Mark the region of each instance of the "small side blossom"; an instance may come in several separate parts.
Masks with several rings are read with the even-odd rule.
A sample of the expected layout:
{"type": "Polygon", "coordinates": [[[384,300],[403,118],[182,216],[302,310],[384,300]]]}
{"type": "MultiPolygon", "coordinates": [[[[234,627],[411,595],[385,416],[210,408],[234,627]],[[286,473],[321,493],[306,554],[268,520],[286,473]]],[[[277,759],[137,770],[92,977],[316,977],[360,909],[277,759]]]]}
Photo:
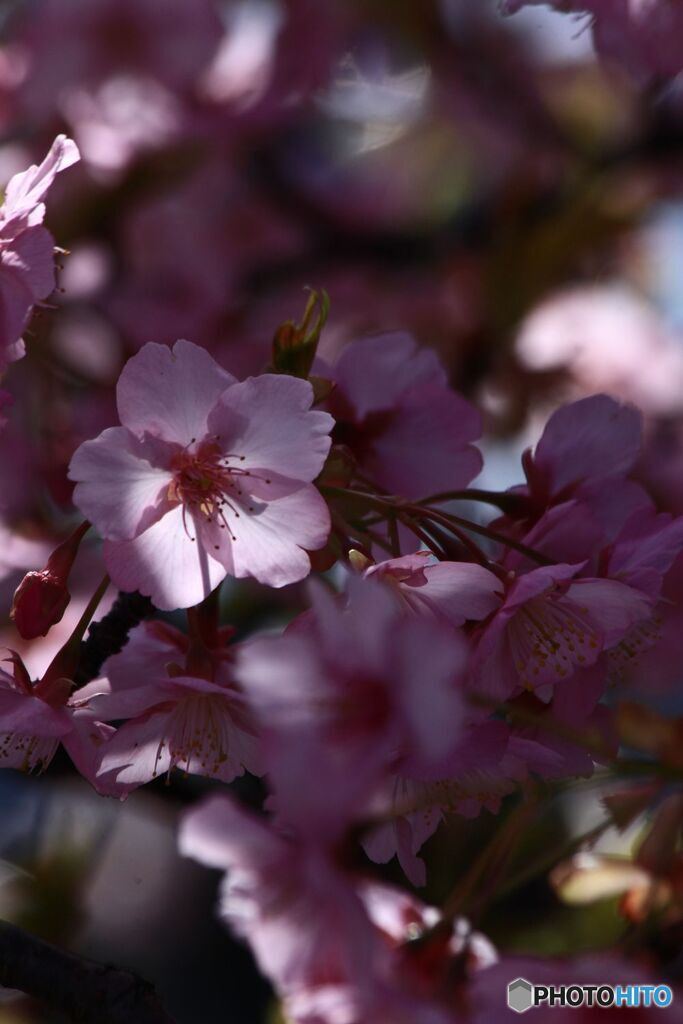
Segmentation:
{"type": "Polygon", "coordinates": [[[504,700],[527,689],[549,700],[555,685],[567,682],[574,674],[595,664],[603,652],[615,647],[637,623],[647,620],[652,612],[652,602],[644,593],[616,580],[576,577],[582,566],[560,564],[535,569],[521,576],[512,578],[504,601],[478,636],[473,668],[473,685],[476,692],[493,700],[504,700]]]}
{"type": "MultiPolygon", "coordinates": [[[[527,483],[511,489],[520,499],[520,513],[516,516],[528,531],[548,510],[571,500],[585,504],[609,541],[613,540],[630,516],[652,504],[643,488],[628,478],[639,458],[642,445],[642,416],[633,406],[622,405],[607,395],[594,395],[560,407],[551,415],[535,448],[525,451],[522,461],[527,483]]],[[[513,525],[506,519],[498,522],[501,527],[513,525]]]]}
{"type": "Polygon", "coordinates": [[[409,334],[391,333],[355,341],[345,348],[334,367],[324,373],[333,379],[336,385],[329,400],[329,407],[337,423],[333,439],[350,447],[362,473],[390,492],[416,500],[438,490],[465,487],[479,472],[482,465],[481,453],[473,444],[481,435],[481,416],[477,409],[449,387],[445,372],[434,351],[419,347],[409,334]]]}
{"type": "Polygon", "coordinates": [[[0,370],[24,355],[24,345],[21,339],[34,306],[49,295],[55,289],[54,240],[43,224],[45,213],[45,198],[57,174],[79,161],[79,152],[75,143],[63,135],[58,135],[42,163],[14,176],[7,185],[4,203],[0,210],[0,370]]]}
{"type": "Polygon", "coordinates": [[[98,748],[111,734],[112,729],[98,721],[83,701],[70,699],[71,681],[67,679],[46,677],[36,683],[31,680],[18,655],[12,655],[9,660],[14,662],[14,674],[9,673],[0,667],[0,768],[12,768],[27,772],[42,772],[48,767],[61,743],[82,775],[98,788],[95,779],[98,748]]]}
{"type": "Polygon", "coordinates": [[[363,838],[363,847],[370,858],[377,863],[386,863],[395,855],[408,880],[415,886],[424,886],[426,882],[426,865],[418,855],[422,846],[437,829],[447,814],[457,814],[467,818],[476,817],[483,808],[497,813],[502,798],[514,788],[506,762],[510,731],[502,721],[471,722],[463,732],[460,743],[448,759],[412,777],[408,765],[390,779],[373,800],[372,811],[383,822],[368,830],[363,838]]]}
{"type": "Polygon", "coordinates": [[[153,622],[142,624],[133,631],[124,650],[106,661],[102,678],[84,687],[78,695],[101,721],[124,720],[101,751],[98,778],[114,781],[124,794],[176,768],[187,773],[208,776],[228,783],[247,770],[259,774],[259,741],[249,708],[234,681],[231,668],[232,647],[210,653],[211,670],[201,675],[187,666],[189,639],[169,625],[153,622]]]}
{"type": "Polygon", "coordinates": [[[390,585],[407,611],[433,618],[444,620],[454,626],[462,626],[467,620],[483,620],[498,607],[504,586],[490,571],[475,563],[440,561],[432,561],[429,551],[417,553],[383,561],[368,567],[363,574],[366,579],[374,579],[390,585]]]}
{"type": "Polygon", "coordinates": [[[74,501],[105,538],[104,557],[111,578],[123,591],[139,590],[163,610],[197,605],[228,575],[250,577],[277,588],[304,578],[310,571],[308,551],[323,547],[331,525],[326,503],[311,482],[320,472],[330,447],[331,416],[311,409],[313,394],[310,383],[287,376],[265,375],[239,382],[219,366],[205,350],[181,340],[172,348],[149,343],[125,365],[117,386],[117,404],[122,426],[109,429],[79,447],[70,464],[70,478],[76,481],[74,501]]]}

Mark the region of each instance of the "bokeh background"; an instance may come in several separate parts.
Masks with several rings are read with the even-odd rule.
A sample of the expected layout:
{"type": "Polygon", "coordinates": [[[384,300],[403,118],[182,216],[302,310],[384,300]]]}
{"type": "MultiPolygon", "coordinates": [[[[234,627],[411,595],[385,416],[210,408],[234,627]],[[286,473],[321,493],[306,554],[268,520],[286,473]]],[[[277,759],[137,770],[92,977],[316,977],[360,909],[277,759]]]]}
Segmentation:
{"type": "MultiPolygon", "coordinates": [[[[319,350],[325,358],[362,334],[401,329],[437,350],[455,386],[484,409],[486,469],[476,485],[501,489],[521,480],[519,453],[537,438],[549,412],[564,401],[601,390],[639,405],[646,415],[647,448],[639,473],[663,509],[683,513],[683,91],[676,81],[644,87],[621,68],[596,59],[587,19],[562,16],[541,5],[504,18],[493,0],[4,0],[0,9],[0,184],[44,154],[58,131],[76,139],[83,161],[55,183],[46,223],[62,248],[59,290],[32,318],[25,359],[12,367],[4,383],[16,401],[0,441],[0,642],[22,651],[32,672],[39,673],[76,621],[100,574],[96,542],[82,553],[67,616],[44,640],[23,646],[7,618],[13,591],[26,568],[42,567],[51,548],[76,524],[66,472],[74,448],[115,421],[113,386],[126,359],[147,341],[171,342],[182,336],[205,346],[238,377],[264,368],[276,326],[303,313],[307,286],[328,290],[332,308],[319,350]]],[[[277,1007],[248,955],[213,919],[218,876],[176,856],[177,813],[212,784],[178,775],[134,793],[124,804],[99,798],[59,760],[39,782],[7,772],[0,779],[0,915],[85,955],[135,969],[155,983],[177,1024],[263,1024],[277,1021],[277,1007]]],[[[613,898],[580,907],[563,905],[543,874],[526,879],[522,870],[516,887],[498,894],[479,924],[504,950],[553,953],[611,944],[623,929],[613,898]]],[[[453,823],[428,842],[429,900],[443,899],[497,823],[488,814],[453,823]]],[[[305,603],[300,587],[277,592],[242,581],[224,587],[223,616],[243,635],[287,622],[305,603]]],[[[594,800],[570,792],[553,800],[525,838],[519,861],[594,824],[594,800]]],[[[7,992],[0,997],[0,1024],[53,1023],[48,1011],[7,992]]],[[[683,631],[674,613],[669,630],[671,680],[678,679],[683,631]]],[[[257,781],[236,783],[240,796],[257,806],[263,795],[257,781]]],[[[383,874],[404,884],[390,866],[383,874]]]]}

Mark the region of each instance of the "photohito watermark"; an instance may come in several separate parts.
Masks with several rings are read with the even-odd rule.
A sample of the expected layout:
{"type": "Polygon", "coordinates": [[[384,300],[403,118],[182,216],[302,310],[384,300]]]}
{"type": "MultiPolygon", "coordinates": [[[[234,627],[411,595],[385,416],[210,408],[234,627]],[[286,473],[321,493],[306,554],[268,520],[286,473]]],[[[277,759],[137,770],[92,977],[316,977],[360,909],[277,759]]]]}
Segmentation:
{"type": "Polygon", "coordinates": [[[598,984],[537,985],[523,978],[518,978],[508,984],[507,999],[508,1006],[517,1013],[523,1013],[535,1007],[569,1007],[632,1008],[641,1007],[666,1008],[673,1002],[672,989],[667,985],[632,984],[618,985],[598,984]]]}

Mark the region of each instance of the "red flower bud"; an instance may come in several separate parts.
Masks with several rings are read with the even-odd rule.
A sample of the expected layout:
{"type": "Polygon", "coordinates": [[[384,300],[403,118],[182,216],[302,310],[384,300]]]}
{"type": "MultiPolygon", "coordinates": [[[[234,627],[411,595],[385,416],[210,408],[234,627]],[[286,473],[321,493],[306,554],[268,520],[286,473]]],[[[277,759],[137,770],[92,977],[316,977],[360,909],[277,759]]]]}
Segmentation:
{"type": "Polygon", "coordinates": [[[23,639],[28,640],[46,635],[50,628],[60,621],[69,603],[68,577],[77,553],[81,540],[89,528],[87,520],[79,526],[70,537],[56,548],[51,555],[45,568],[40,571],[31,571],[26,574],[15,592],[10,616],[23,639]]]}
{"type": "Polygon", "coordinates": [[[52,625],[60,621],[70,601],[70,595],[64,580],[47,570],[31,571],[26,574],[16,590],[10,615],[20,635],[26,640],[46,635],[52,625]]]}

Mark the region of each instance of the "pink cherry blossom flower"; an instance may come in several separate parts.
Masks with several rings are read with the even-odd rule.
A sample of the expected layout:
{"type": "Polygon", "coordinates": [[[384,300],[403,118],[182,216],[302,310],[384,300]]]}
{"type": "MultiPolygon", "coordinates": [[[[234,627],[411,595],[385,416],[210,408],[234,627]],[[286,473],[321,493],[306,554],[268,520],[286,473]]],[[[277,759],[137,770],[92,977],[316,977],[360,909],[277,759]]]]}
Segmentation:
{"type": "Polygon", "coordinates": [[[225,870],[219,914],[234,932],[248,942],[263,973],[273,982],[288,1019],[295,1024],[388,1024],[457,1024],[458,1019],[449,1006],[460,977],[451,970],[458,958],[466,959],[470,971],[484,970],[497,960],[494,948],[463,919],[456,920],[452,932],[437,933],[433,947],[423,955],[414,940],[439,923],[440,913],[396,889],[360,881],[342,869],[317,845],[277,832],[269,822],[243,810],[228,797],[216,796],[189,812],[181,823],[179,845],[181,853],[211,867],[225,870]],[[434,1000],[434,990],[444,990],[440,982],[449,987],[443,1004],[434,1000]]]}
{"type": "Polygon", "coordinates": [[[334,439],[350,447],[362,472],[386,490],[413,499],[424,497],[435,491],[465,487],[478,473],[482,464],[481,454],[472,444],[481,434],[481,416],[474,406],[449,388],[445,372],[433,350],[418,347],[412,337],[401,332],[360,339],[346,347],[329,374],[337,385],[329,400],[329,407],[337,422],[334,439]]]}
{"type": "Polygon", "coordinates": [[[181,340],[172,348],[150,343],[127,363],[117,385],[117,404],[122,426],[110,429],[79,447],[71,462],[70,477],[77,482],[73,500],[105,538],[104,557],[111,578],[123,591],[139,590],[161,608],[171,609],[196,605],[229,574],[239,578],[250,576],[277,588],[304,578],[311,571],[307,551],[323,547],[329,531],[329,515],[325,502],[311,482],[319,474],[329,449],[332,420],[326,413],[311,410],[313,395],[310,383],[287,376],[265,375],[239,382],[219,366],[205,350],[181,340]]]}
{"type": "Polygon", "coordinates": [[[377,563],[366,569],[364,575],[366,579],[375,579],[391,585],[405,609],[420,615],[442,619],[455,626],[462,626],[466,620],[483,620],[498,607],[503,590],[503,584],[490,572],[481,566],[473,563],[447,562],[430,562],[430,552],[419,552],[377,563]]]}
{"type": "Polygon", "coordinates": [[[559,564],[535,569],[512,580],[506,596],[499,609],[484,627],[478,639],[473,668],[475,691],[493,700],[504,700],[524,690],[532,691],[548,699],[555,685],[569,681],[577,671],[589,668],[597,662],[603,652],[615,647],[635,624],[650,618],[653,604],[648,597],[630,586],[612,579],[575,578],[582,565],[559,564]]]}
{"type": "Polygon", "coordinates": [[[108,659],[103,668],[103,677],[81,689],[77,695],[101,721],[125,720],[102,749],[98,778],[114,781],[126,793],[176,767],[190,774],[205,775],[229,782],[245,771],[259,772],[258,740],[249,710],[232,677],[231,664],[232,651],[228,648],[210,652],[215,658],[210,678],[201,677],[186,666],[189,644],[188,638],[170,626],[159,622],[148,622],[136,627],[122,652],[108,659]]]}
{"type": "Polygon", "coordinates": [[[23,356],[24,346],[21,338],[34,305],[48,296],[55,288],[54,257],[54,240],[43,224],[45,210],[44,199],[57,174],[79,160],[79,152],[74,142],[63,135],[58,135],[42,163],[14,176],[7,186],[4,203],[0,210],[0,369],[23,356]]]}
{"type": "Polygon", "coordinates": [[[373,947],[376,941],[367,914],[349,879],[316,844],[305,844],[277,832],[267,820],[258,818],[226,796],[213,796],[189,812],[182,821],[179,838],[180,852],[208,866],[227,871],[221,890],[220,915],[237,935],[247,940],[261,969],[285,998],[322,986],[353,984],[357,988],[372,987],[373,947]]]}
{"type": "MultiPolygon", "coordinates": [[[[634,407],[620,404],[606,395],[594,395],[560,407],[551,415],[535,448],[525,451],[522,460],[527,483],[510,490],[524,500],[516,517],[527,531],[550,508],[571,500],[584,502],[602,530],[606,540],[612,540],[631,515],[652,504],[642,487],[628,478],[640,456],[642,441],[641,415],[634,407]]],[[[508,518],[498,521],[498,526],[514,527],[508,518]]]]}
{"type": "Polygon", "coordinates": [[[372,580],[350,579],[350,601],[346,609],[320,585],[313,592],[313,611],[303,624],[281,637],[261,638],[241,646],[236,675],[254,707],[264,733],[264,752],[280,815],[301,830],[335,835],[361,812],[376,787],[404,762],[414,775],[447,758],[459,744],[464,721],[461,678],[470,651],[463,635],[437,620],[405,615],[388,590],[372,580]],[[313,774],[317,785],[308,784],[313,774]]]}
{"type": "Polygon", "coordinates": [[[418,855],[423,844],[437,829],[448,813],[460,814],[464,817],[476,817],[484,806],[492,812],[498,812],[502,797],[513,790],[513,785],[505,763],[505,756],[508,748],[509,730],[503,722],[492,721],[479,723],[473,720],[464,732],[460,743],[448,758],[414,777],[408,765],[390,779],[372,803],[372,812],[385,821],[373,827],[363,837],[363,847],[370,858],[377,863],[386,863],[395,855],[406,876],[414,886],[426,885],[426,865],[418,855]]]}
{"type": "Polygon", "coordinates": [[[95,779],[98,748],[114,730],[99,722],[83,702],[69,700],[71,684],[67,679],[45,679],[33,684],[18,655],[13,655],[15,670],[13,676],[0,667],[0,768],[12,768],[28,772],[42,772],[47,768],[61,743],[82,775],[99,789],[95,779]]]}

